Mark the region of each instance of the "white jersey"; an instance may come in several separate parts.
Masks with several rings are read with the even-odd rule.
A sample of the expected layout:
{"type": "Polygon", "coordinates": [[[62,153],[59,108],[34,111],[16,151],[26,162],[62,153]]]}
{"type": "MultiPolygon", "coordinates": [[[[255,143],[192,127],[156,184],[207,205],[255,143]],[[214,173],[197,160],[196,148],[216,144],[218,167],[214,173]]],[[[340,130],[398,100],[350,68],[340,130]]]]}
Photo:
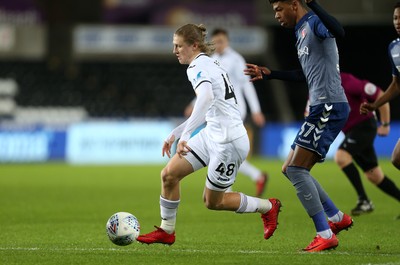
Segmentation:
{"type": "Polygon", "coordinates": [[[230,47],[227,47],[222,54],[214,53],[211,57],[218,60],[221,64],[224,69],[226,69],[230,79],[233,85],[235,90],[235,94],[237,99],[242,119],[244,120],[246,116],[247,112],[246,99],[250,109],[252,113],[261,112],[259,101],[253,84],[248,80],[250,80],[249,76],[245,75],[243,71],[247,68],[245,60],[242,55],[241,55],[230,47]]]}
{"type": "Polygon", "coordinates": [[[187,76],[192,85],[194,90],[203,82],[208,82],[212,84],[213,100],[206,114],[206,120],[207,124],[205,128],[208,137],[212,140],[218,143],[223,143],[230,142],[242,136],[248,134],[243,124],[234,91],[234,89],[229,79],[226,71],[222,68],[217,60],[211,58],[204,53],[200,53],[190,64],[187,70],[187,76]]]}

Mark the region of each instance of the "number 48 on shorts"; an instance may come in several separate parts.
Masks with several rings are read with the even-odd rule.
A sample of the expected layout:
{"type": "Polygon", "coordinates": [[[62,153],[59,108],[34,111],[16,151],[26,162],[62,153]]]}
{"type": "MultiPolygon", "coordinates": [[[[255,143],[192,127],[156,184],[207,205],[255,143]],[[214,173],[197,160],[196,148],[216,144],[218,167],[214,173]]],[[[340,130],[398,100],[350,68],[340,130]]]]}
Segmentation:
{"type": "Polygon", "coordinates": [[[219,172],[220,176],[218,179],[224,181],[229,181],[229,178],[227,178],[224,176],[230,177],[235,171],[235,164],[232,163],[227,165],[227,167],[224,163],[220,163],[216,169],[214,170],[217,172],[219,172]]]}

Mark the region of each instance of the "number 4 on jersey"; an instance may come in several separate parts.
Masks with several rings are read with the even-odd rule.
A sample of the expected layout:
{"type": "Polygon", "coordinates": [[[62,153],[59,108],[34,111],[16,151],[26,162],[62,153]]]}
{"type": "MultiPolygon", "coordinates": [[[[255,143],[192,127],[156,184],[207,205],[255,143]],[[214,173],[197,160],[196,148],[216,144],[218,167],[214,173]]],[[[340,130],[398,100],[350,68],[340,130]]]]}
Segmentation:
{"type": "Polygon", "coordinates": [[[233,86],[234,85],[230,84],[229,77],[226,76],[222,74],[223,80],[224,78],[225,90],[225,100],[227,100],[231,98],[233,98],[235,99],[235,103],[237,104],[237,100],[234,91],[233,86]]]}

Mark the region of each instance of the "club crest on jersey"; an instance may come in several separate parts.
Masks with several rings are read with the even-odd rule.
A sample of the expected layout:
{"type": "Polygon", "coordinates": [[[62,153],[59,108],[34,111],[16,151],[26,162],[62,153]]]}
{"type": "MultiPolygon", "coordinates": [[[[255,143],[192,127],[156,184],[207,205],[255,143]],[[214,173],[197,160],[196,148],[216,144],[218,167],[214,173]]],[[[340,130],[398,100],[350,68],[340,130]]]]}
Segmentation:
{"type": "Polygon", "coordinates": [[[307,30],[304,28],[301,32],[301,37],[304,38],[305,38],[305,37],[307,34],[307,30]]]}

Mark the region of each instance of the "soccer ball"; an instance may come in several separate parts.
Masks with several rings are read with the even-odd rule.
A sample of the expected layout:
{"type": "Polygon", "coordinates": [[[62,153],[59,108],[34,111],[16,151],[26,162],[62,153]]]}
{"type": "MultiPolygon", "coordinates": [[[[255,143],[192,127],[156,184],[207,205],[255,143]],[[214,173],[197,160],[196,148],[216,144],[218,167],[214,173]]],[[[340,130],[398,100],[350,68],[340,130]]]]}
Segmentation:
{"type": "Polygon", "coordinates": [[[115,244],[120,246],[124,246],[128,245],[132,243],[136,240],[139,235],[140,231],[140,225],[138,220],[135,216],[130,213],[126,212],[117,212],[110,217],[107,222],[106,227],[106,232],[110,240],[115,244]]]}

